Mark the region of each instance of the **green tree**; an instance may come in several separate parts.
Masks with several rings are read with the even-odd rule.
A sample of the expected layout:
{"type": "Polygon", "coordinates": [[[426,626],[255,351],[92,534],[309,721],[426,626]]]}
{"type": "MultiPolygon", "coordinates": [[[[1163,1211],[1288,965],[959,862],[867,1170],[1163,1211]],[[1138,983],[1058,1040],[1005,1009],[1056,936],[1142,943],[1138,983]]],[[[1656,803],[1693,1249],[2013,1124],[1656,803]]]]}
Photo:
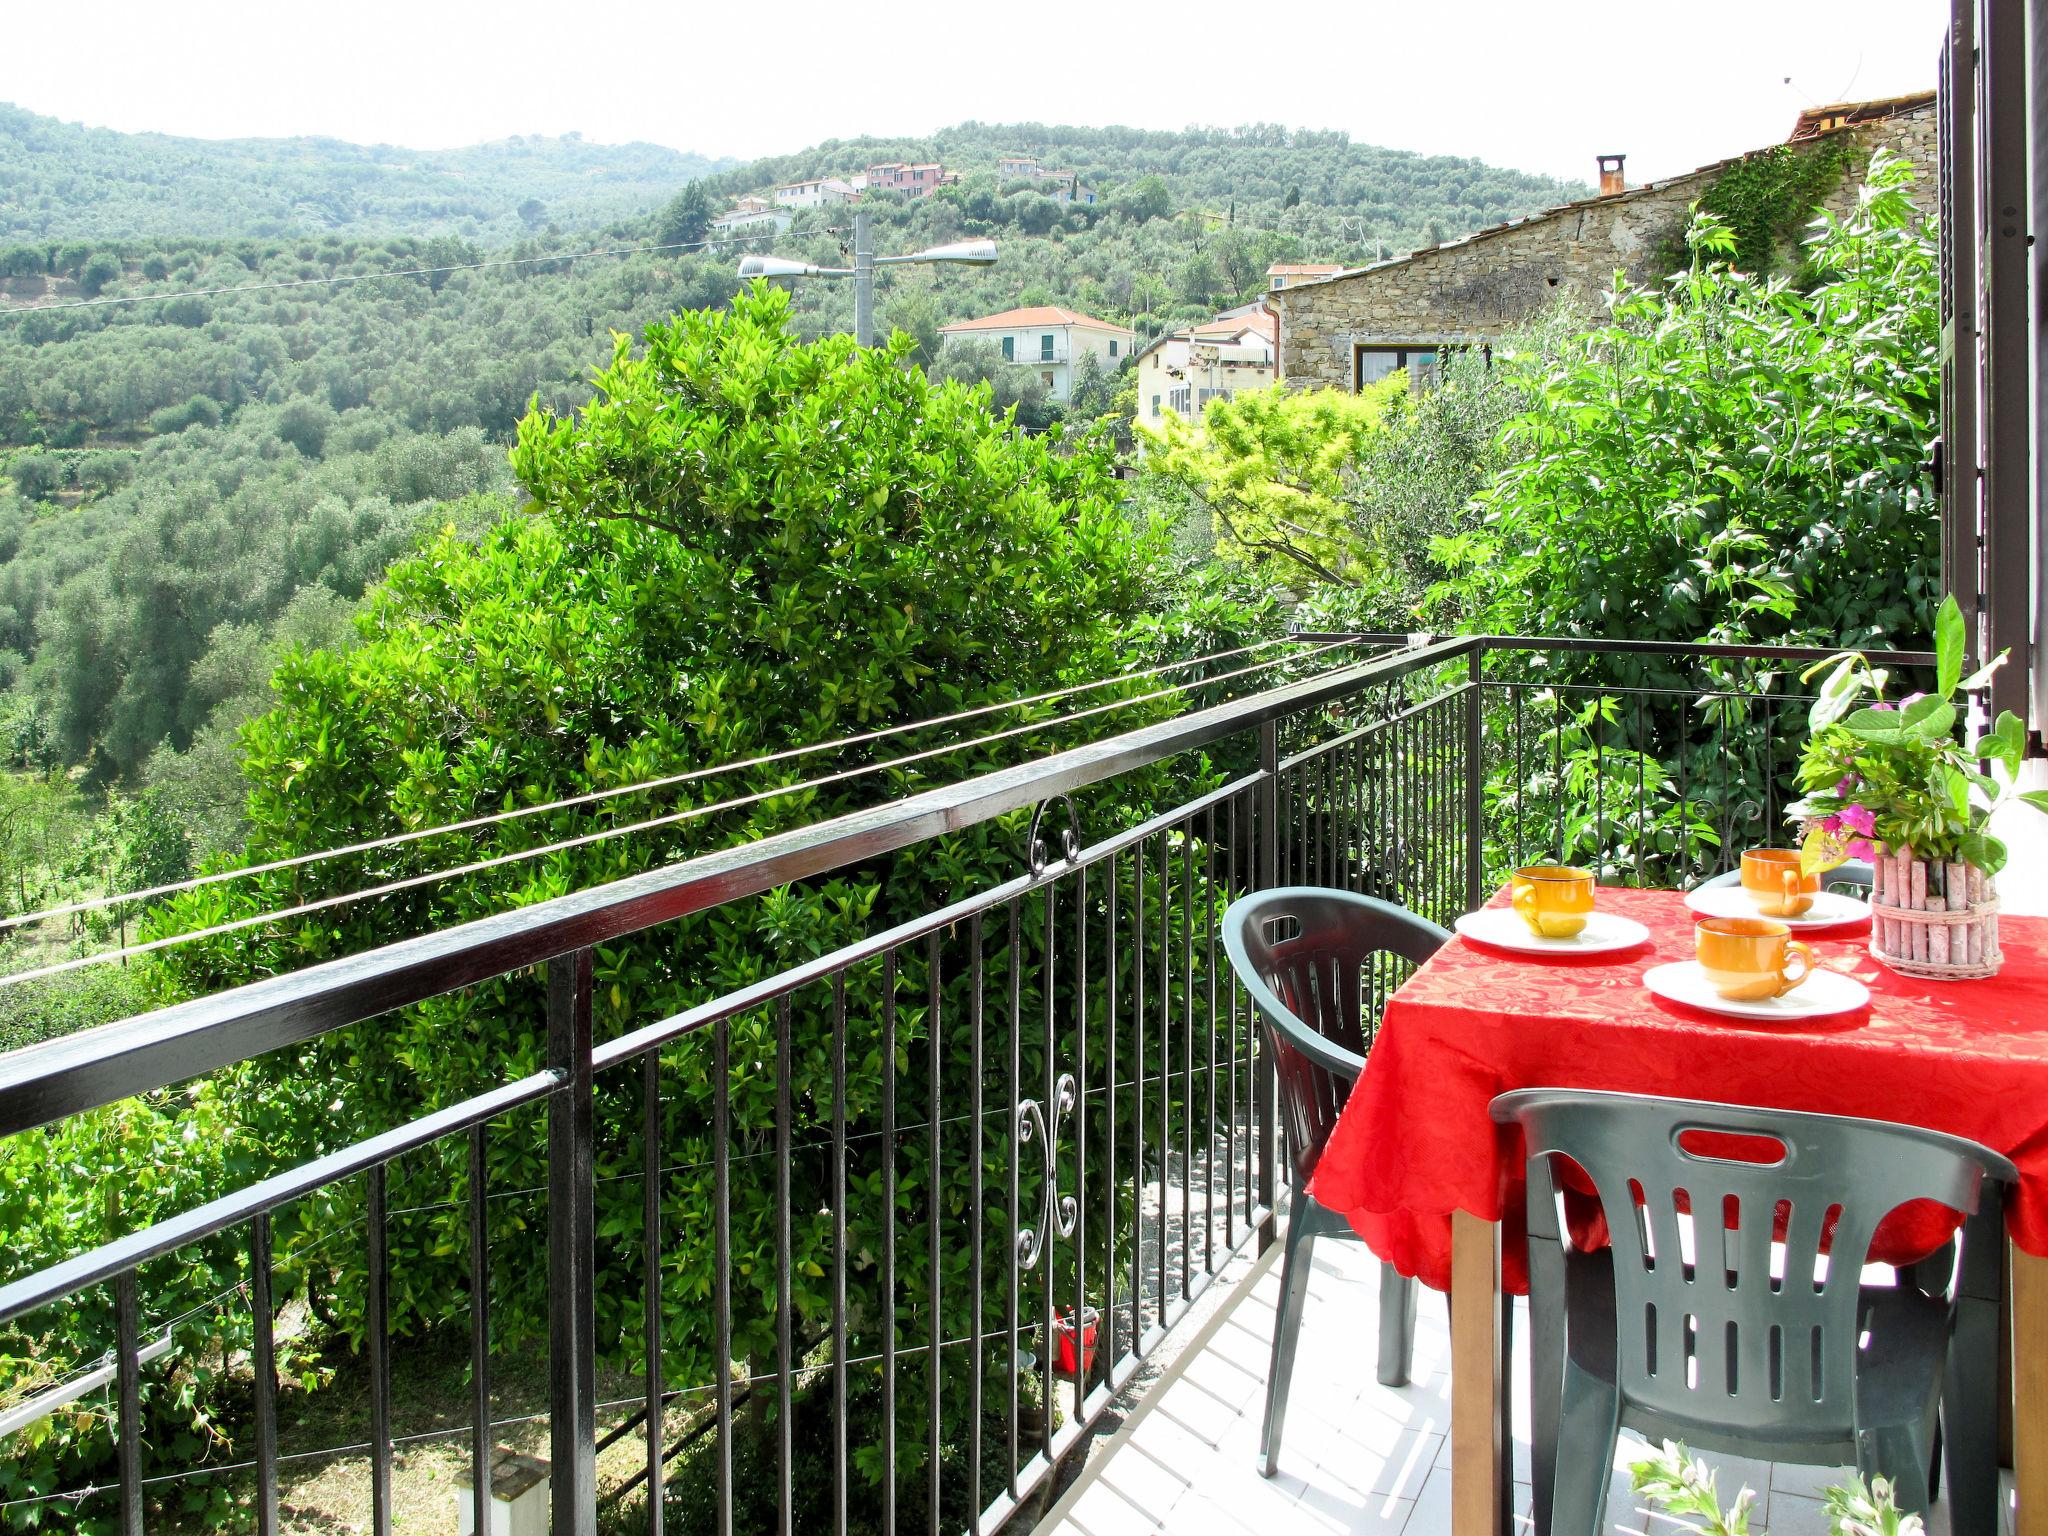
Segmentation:
{"type": "Polygon", "coordinates": [[[8,468],[18,495],[30,500],[51,500],[70,480],[70,468],[64,455],[49,452],[23,452],[15,455],[8,468]]]}
{"type": "Polygon", "coordinates": [[[713,212],[702,184],[693,181],[687,184],[663,209],[656,223],[656,243],[666,246],[679,246],[703,240],[713,212]]]}
{"type": "Polygon", "coordinates": [[[1173,209],[1172,191],[1163,177],[1152,173],[1140,177],[1116,196],[1113,202],[1114,209],[1133,221],[1138,223],[1170,217],[1173,209]]]}
{"type": "Polygon", "coordinates": [[[1406,389],[1404,375],[1356,393],[1271,388],[1211,402],[1195,424],[1164,416],[1157,427],[1142,421],[1138,429],[1147,449],[1143,472],[1175,485],[1215,521],[1219,554],[1252,565],[1274,580],[1358,586],[1383,579],[1380,557],[1355,535],[1347,477],[1368,446],[1384,429],[1390,409],[1406,389]]]}
{"type": "Polygon", "coordinates": [[[119,259],[111,253],[102,252],[94,254],[79,270],[77,279],[81,293],[88,298],[99,296],[107,286],[121,277],[122,269],[119,259]]]}
{"type": "MultiPolygon", "coordinates": [[[[246,727],[250,862],[729,761],[1110,674],[1167,646],[1227,644],[1238,611],[1209,593],[1186,623],[1152,619],[1165,569],[1163,531],[1129,518],[1102,452],[1015,434],[984,389],[927,380],[895,345],[863,350],[842,336],[802,345],[789,331],[787,295],[757,286],[725,313],[686,313],[619,347],[588,408],[567,418],[539,410],[521,425],[514,465],[536,508],[469,542],[451,534],[392,570],[364,616],[357,650],[292,656],[276,678],[280,708],[246,727]]],[[[206,990],[764,836],[884,797],[959,778],[1072,739],[1073,727],[836,785],[783,794],[806,770],[775,764],[612,803],[597,826],[693,807],[699,817],[375,903],[173,951],[179,989],[206,990]]],[[[600,1031],[664,1016],[1009,873],[1022,824],[1011,817],[900,861],[735,904],[603,950],[596,967],[600,1031]]],[[[262,1093],[273,1155],[283,1158],[460,1097],[534,1050],[540,980],[522,972],[312,1043],[293,1067],[294,1080],[323,1085],[303,1106],[262,1093]]],[[[712,1271],[706,1174],[674,1180],[666,1334],[674,1380],[709,1380],[717,1361],[702,1293],[712,1271]]],[[[738,1354],[772,1354],[772,1189],[747,1179],[735,1185],[738,1354]]],[[[151,929],[169,933],[359,882],[364,872],[347,861],[188,892],[151,929]]],[[[691,1035],[664,1055],[665,1145],[678,1165],[708,1167],[709,1042],[691,1035]]],[[[523,848],[594,825],[589,812],[563,811],[380,855],[380,877],[523,848]]],[[[409,1266],[398,1328],[433,1324],[463,1296],[459,1210],[409,1266]]],[[[510,1267],[492,1306],[498,1348],[541,1336],[546,1300],[539,1272],[510,1267]]],[[[757,1134],[773,1105],[760,1091],[766,1020],[736,1025],[735,1131],[757,1134]]],[[[600,1261],[607,1275],[635,1272],[638,1191],[601,1184],[600,1261]]],[[[829,1239],[824,1168],[798,1166],[798,1276],[816,1276],[829,1239]]],[[[600,1286],[599,1346],[612,1364],[631,1361],[640,1326],[636,1286],[600,1286]]],[[[492,1137],[493,1184],[518,1189],[543,1174],[544,1141],[515,1127],[492,1137]]],[[[345,1319],[357,1317],[359,1256],[331,1241],[307,1279],[345,1319]]],[[[852,1058],[874,1061],[877,977],[849,976],[852,1058]]],[[[424,1157],[402,1177],[406,1204],[458,1194],[460,1166],[424,1157]]],[[[861,1068],[848,1085],[856,1135],[871,1131],[886,1063],[861,1068]]],[[[338,1189],[316,1226],[281,1217],[280,1240],[293,1253],[333,1229],[353,1195],[338,1189]]],[[[1091,826],[1145,814],[1144,795],[1125,784],[1086,801],[1091,826]]],[[[830,1103],[827,1056],[807,1046],[794,1068],[799,1103],[830,1103]]],[[[799,1278],[799,1329],[815,1334],[829,1308],[822,1284],[799,1278]]],[[[866,1251],[896,1212],[854,1211],[852,1247],[866,1251]]],[[[798,1038],[826,1039],[822,998],[798,996],[798,1038]]],[[[628,1145],[638,1122],[606,1098],[605,1144],[628,1145]]],[[[964,1319],[966,1253],[949,1251],[944,1284],[964,1319]]],[[[905,1238],[902,1304],[915,1308],[925,1280],[905,1238]]],[[[904,1059],[921,1060],[922,1007],[901,1016],[904,1059]]],[[[961,1019],[962,968],[950,964],[946,1018],[961,1019]]],[[[897,749],[885,743],[835,755],[842,769],[897,749]]],[[[948,1040],[948,1073],[965,1071],[964,1042],[948,1040]]],[[[864,1270],[855,1317],[876,1315],[864,1270]]],[[[1154,717],[1134,682],[1130,722],[1154,717]]]]}
{"type": "Polygon", "coordinates": [[[944,339],[941,334],[942,318],[937,301],[929,291],[906,289],[890,296],[884,312],[884,320],[894,330],[906,334],[916,346],[912,355],[918,364],[929,371],[939,358],[944,339]]]}

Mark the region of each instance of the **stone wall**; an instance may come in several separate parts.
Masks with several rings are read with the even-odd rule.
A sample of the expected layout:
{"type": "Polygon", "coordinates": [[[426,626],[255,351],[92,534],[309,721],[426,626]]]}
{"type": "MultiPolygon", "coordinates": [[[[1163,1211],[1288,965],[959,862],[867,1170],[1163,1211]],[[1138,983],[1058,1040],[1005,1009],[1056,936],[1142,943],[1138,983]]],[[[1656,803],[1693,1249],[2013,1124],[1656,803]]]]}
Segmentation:
{"type": "MultiPolygon", "coordinates": [[[[1689,208],[1724,168],[1718,165],[1621,194],[1573,203],[1553,213],[1481,232],[1457,244],[1434,247],[1347,277],[1277,291],[1270,297],[1281,315],[1281,366],[1284,382],[1297,387],[1352,387],[1354,345],[1464,344],[1498,338],[1562,299],[1573,299],[1596,313],[1618,267],[1639,282],[1653,278],[1657,252],[1682,233],[1689,208]]],[[[1854,143],[1855,156],[1843,182],[1821,205],[1839,214],[1852,205],[1869,155],[1879,145],[1914,162],[1920,170],[1913,197],[1930,212],[1936,200],[1936,112],[1931,105],[1903,115],[1841,129],[1854,143]]],[[[1793,146],[1808,153],[1826,139],[1793,146]]]]}

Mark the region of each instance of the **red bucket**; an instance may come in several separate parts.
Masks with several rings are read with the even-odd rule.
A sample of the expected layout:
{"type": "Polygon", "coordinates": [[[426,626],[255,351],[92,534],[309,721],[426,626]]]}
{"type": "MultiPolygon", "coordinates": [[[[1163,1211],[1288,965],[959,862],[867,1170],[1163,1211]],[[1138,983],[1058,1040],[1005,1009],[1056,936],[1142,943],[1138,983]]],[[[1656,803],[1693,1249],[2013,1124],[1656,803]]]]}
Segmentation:
{"type": "Polygon", "coordinates": [[[1090,1305],[1081,1308],[1080,1327],[1075,1329],[1073,1309],[1060,1309],[1055,1315],[1054,1332],[1056,1340],[1055,1367],[1057,1374],[1071,1378],[1079,1375],[1084,1378],[1093,1373],[1100,1313],[1090,1305]],[[1078,1371],[1076,1362],[1077,1352],[1079,1357],[1078,1371]]]}

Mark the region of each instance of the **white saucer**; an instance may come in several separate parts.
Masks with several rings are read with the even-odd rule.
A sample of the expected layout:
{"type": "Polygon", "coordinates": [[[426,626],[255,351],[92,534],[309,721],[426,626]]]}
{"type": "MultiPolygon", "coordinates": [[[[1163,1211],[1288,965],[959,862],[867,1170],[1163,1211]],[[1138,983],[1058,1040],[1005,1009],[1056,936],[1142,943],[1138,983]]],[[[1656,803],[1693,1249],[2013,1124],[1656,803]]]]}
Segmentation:
{"type": "Polygon", "coordinates": [[[1629,949],[1647,941],[1650,933],[1641,923],[1613,914],[1596,911],[1587,917],[1586,925],[1577,935],[1567,938],[1546,938],[1535,935],[1511,908],[1486,908],[1457,917],[1453,927],[1463,937],[1492,947],[1521,953],[1551,955],[1607,953],[1629,949]]]}
{"type": "Polygon", "coordinates": [[[1745,918],[1766,917],[1782,922],[1794,930],[1834,927],[1867,919],[1871,913],[1868,904],[1843,892],[1823,890],[1814,894],[1813,903],[1806,912],[1796,917],[1777,917],[1762,912],[1739,884],[1696,888],[1684,896],[1685,905],[1696,914],[1707,917],[1745,918]]]}
{"type": "Polygon", "coordinates": [[[1734,1017],[1778,1021],[1792,1021],[1847,1013],[1866,1005],[1871,997],[1867,988],[1854,978],[1826,968],[1816,968],[1802,984],[1779,997],[1753,1001],[1724,1000],[1711,988],[1698,961],[1661,964],[1644,973],[1644,984],[1656,996],[1702,1010],[1734,1017]]]}

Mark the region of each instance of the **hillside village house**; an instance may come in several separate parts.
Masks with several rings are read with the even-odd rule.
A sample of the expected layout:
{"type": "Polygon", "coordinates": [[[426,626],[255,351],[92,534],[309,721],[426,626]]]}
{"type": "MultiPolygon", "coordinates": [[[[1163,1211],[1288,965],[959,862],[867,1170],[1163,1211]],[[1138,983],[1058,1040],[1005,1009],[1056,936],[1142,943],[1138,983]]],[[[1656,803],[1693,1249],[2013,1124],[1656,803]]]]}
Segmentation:
{"type": "Polygon", "coordinates": [[[1269,266],[1267,273],[1269,290],[1275,291],[1309,281],[1317,281],[1340,274],[1346,270],[1341,264],[1305,264],[1276,262],[1269,266]]]}
{"type": "Polygon", "coordinates": [[[1074,369],[1085,355],[1094,353],[1104,373],[1114,373],[1131,354],[1135,337],[1131,329],[1056,306],[1020,308],[944,326],[940,334],[950,341],[988,341],[997,344],[1005,360],[1036,371],[1049,399],[1063,404],[1071,400],[1074,369]]]}
{"type": "Polygon", "coordinates": [[[871,165],[866,172],[865,185],[872,190],[898,191],[913,198],[921,198],[958,178],[956,174],[946,172],[941,163],[918,163],[890,162],[871,165]]]}
{"type": "MultiPolygon", "coordinates": [[[[1660,181],[1628,188],[1621,154],[1600,155],[1600,193],[1385,262],[1332,275],[1276,266],[1268,276],[1280,322],[1280,374],[1289,386],[1357,389],[1400,368],[1427,368],[1444,349],[1483,345],[1511,332],[1562,298],[1573,298],[1596,314],[1618,268],[1637,281],[1655,279],[1658,255],[1682,235],[1690,207],[1728,167],[1778,147],[1771,146],[1660,181]]],[[[1914,196],[1932,212],[1938,156],[1936,96],[1927,94],[1818,108],[1801,113],[1788,142],[1794,153],[1813,153],[1822,142],[1846,137],[1851,151],[1846,175],[1822,205],[1838,213],[1852,205],[1863,167],[1880,146],[1921,168],[1914,196]]]]}
{"type": "Polygon", "coordinates": [[[1209,322],[1156,338],[1136,355],[1138,421],[1156,426],[1168,415],[1191,422],[1212,401],[1270,387],[1275,381],[1274,315],[1261,303],[1230,309],[1209,322]]]}
{"type": "Polygon", "coordinates": [[[779,186],[774,189],[772,197],[776,206],[791,210],[810,209],[854,201],[859,196],[859,190],[846,180],[834,178],[818,178],[779,186]]]}
{"type": "Polygon", "coordinates": [[[771,227],[778,232],[787,230],[793,221],[793,213],[775,207],[767,200],[758,196],[746,196],[737,200],[733,208],[710,219],[709,224],[712,229],[722,232],[729,232],[756,227],[771,227]]]}

